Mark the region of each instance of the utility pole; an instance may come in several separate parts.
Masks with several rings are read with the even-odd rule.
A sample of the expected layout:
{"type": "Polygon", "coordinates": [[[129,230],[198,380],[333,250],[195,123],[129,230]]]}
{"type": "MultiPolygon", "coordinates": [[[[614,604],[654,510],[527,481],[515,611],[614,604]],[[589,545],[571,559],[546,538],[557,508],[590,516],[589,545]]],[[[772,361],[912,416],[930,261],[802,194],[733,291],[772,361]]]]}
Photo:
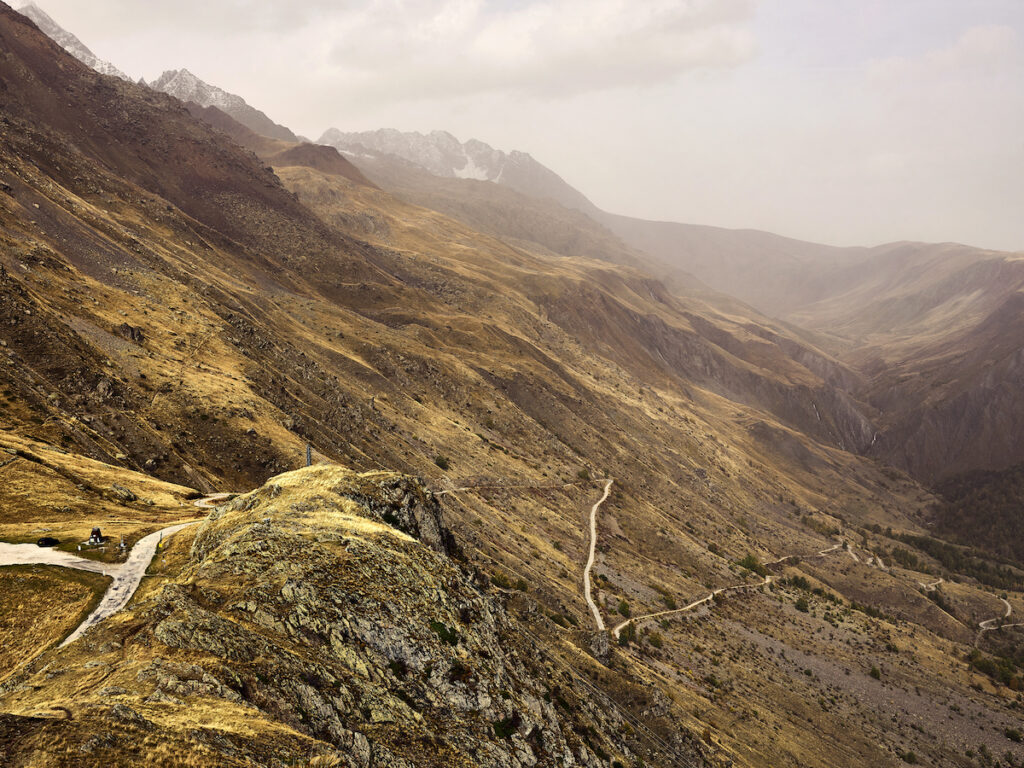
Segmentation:
{"type": "Polygon", "coordinates": [[[311,444],[307,443],[306,448],[306,465],[307,467],[311,466],[312,462],[312,448],[311,444]]]}

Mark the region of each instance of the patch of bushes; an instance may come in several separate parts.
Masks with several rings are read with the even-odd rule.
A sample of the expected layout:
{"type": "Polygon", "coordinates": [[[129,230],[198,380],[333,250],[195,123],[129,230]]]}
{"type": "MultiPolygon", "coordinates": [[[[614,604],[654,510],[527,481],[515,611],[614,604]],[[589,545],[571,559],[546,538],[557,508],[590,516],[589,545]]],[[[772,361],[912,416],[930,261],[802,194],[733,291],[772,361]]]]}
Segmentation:
{"type": "Polygon", "coordinates": [[[437,455],[434,459],[434,463],[443,471],[449,471],[451,464],[450,459],[443,455],[437,455]]]}
{"type": "Polygon", "coordinates": [[[1024,589],[1024,573],[1007,565],[1000,565],[992,562],[992,557],[979,551],[955,545],[926,536],[907,534],[894,535],[898,540],[913,547],[935,559],[945,568],[951,572],[972,577],[982,583],[998,589],[1024,589]]]}
{"type": "Polygon", "coordinates": [[[809,591],[811,590],[812,586],[808,579],[800,574],[789,578],[784,581],[785,585],[798,589],[809,591]]]}
{"type": "Polygon", "coordinates": [[[456,646],[459,641],[459,634],[453,629],[440,622],[435,620],[430,622],[430,627],[439,637],[442,641],[452,646],[456,646]]]}
{"type": "Polygon", "coordinates": [[[494,733],[497,738],[508,739],[514,734],[521,723],[518,713],[513,713],[510,717],[500,720],[493,721],[492,726],[494,733]]]}
{"type": "Polygon", "coordinates": [[[744,558],[736,563],[744,568],[757,574],[763,578],[767,576],[769,572],[765,566],[761,564],[757,557],[753,553],[748,553],[744,558]]]}
{"type": "Polygon", "coordinates": [[[968,664],[974,669],[987,676],[991,679],[1015,690],[1020,689],[1020,679],[1017,675],[1017,665],[1013,659],[1001,656],[991,657],[985,655],[977,649],[973,649],[967,657],[968,664]]]}
{"type": "Polygon", "coordinates": [[[619,635],[618,642],[620,646],[627,646],[629,643],[634,641],[636,637],[636,629],[634,624],[630,622],[622,629],[619,635]]]}
{"type": "Polygon", "coordinates": [[[887,620],[891,620],[889,616],[879,609],[873,606],[861,604],[856,601],[851,601],[850,607],[867,615],[873,618],[887,620]]]}

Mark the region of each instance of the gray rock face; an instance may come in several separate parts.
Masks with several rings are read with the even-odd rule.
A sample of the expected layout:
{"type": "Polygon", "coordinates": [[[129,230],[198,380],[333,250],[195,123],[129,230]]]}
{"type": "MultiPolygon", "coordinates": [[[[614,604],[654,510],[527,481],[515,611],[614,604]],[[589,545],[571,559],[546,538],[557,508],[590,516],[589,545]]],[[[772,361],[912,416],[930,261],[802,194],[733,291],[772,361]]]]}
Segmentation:
{"type": "Polygon", "coordinates": [[[251,106],[241,97],[205,82],[186,69],[164,71],[149,87],[166,93],[184,102],[193,102],[205,107],[215,107],[260,135],[291,142],[298,142],[298,137],[287,128],[275,123],[263,112],[251,106]]]}
{"type": "Polygon", "coordinates": [[[17,10],[30,19],[38,26],[40,30],[73,56],[101,74],[113,76],[126,80],[131,80],[128,76],[112,64],[99,58],[75,36],[60,26],[47,14],[34,3],[28,3],[17,10]]]}
{"type": "Polygon", "coordinates": [[[433,131],[427,134],[386,129],[348,134],[332,127],[321,136],[318,143],[334,146],[357,162],[360,157],[390,155],[415,164],[437,176],[487,181],[503,185],[530,196],[552,199],[567,207],[585,211],[597,210],[585,196],[527,153],[519,151],[504,152],[475,139],[462,142],[446,131],[433,131]]]}
{"type": "Polygon", "coordinates": [[[383,472],[358,475],[333,467],[313,467],[283,476],[218,510],[196,537],[185,584],[166,588],[149,611],[153,641],[197,663],[155,662],[138,673],[137,680],[151,686],[154,700],[214,697],[255,709],[349,753],[349,765],[418,765],[416,752],[397,749],[382,732],[402,733],[404,742],[441,740],[453,755],[474,756],[477,765],[517,767],[542,764],[579,765],[578,737],[561,720],[542,681],[521,659],[516,631],[504,610],[446,555],[452,542],[435,499],[413,478],[383,472]]]}

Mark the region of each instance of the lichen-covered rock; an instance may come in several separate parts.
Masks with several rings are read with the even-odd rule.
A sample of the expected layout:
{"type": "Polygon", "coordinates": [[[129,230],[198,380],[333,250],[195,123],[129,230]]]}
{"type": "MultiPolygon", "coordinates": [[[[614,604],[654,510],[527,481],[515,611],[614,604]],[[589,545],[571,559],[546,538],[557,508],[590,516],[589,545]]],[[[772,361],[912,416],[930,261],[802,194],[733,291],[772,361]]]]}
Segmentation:
{"type": "Polygon", "coordinates": [[[235,765],[258,754],[260,765],[300,764],[313,753],[332,755],[345,767],[482,766],[529,768],[536,766],[607,766],[612,755],[631,765],[634,755],[621,736],[628,727],[608,701],[600,702],[557,668],[481,581],[448,554],[454,551],[437,502],[417,479],[384,472],[357,474],[338,467],[315,466],[282,475],[216,510],[198,531],[180,576],[138,601],[128,618],[96,627],[81,642],[110,652],[75,666],[83,692],[95,683],[97,730],[84,745],[92,759],[111,765],[125,764],[125,728],[163,739],[171,753],[210,765],[235,765]],[[194,712],[197,727],[181,729],[194,712]]]}

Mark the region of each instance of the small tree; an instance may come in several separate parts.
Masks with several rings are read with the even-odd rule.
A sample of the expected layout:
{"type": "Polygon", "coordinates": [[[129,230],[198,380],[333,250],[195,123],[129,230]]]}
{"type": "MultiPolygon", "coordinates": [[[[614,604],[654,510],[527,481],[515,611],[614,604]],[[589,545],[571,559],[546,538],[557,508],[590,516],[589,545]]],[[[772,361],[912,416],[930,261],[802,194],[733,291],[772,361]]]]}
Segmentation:
{"type": "Polygon", "coordinates": [[[618,642],[620,646],[625,646],[635,640],[636,634],[635,626],[631,621],[622,629],[619,635],[618,642]]]}

